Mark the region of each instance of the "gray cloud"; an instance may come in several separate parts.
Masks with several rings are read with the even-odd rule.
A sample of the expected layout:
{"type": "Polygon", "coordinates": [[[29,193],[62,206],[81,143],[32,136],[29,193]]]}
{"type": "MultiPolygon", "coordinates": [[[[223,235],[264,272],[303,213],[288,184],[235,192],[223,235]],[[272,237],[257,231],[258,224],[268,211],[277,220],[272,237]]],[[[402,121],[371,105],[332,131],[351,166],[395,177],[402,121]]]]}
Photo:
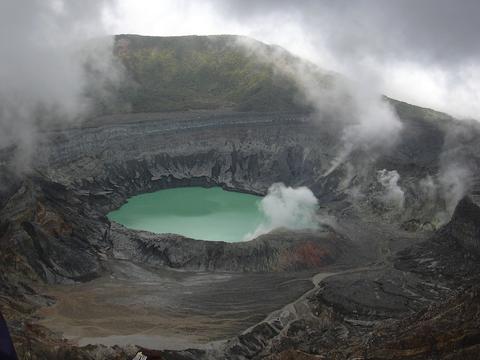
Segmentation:
{"type": "MultiPolygon", "coordinates": [[[[26,166],[29,158],[29,154],[34,150],[38,127],[42,120],[50,119],[54,113],[56,118],[64,121],[73,119],[86,110],[88,106],[83,95],[85,80],[83,63],[87,56],[88,48],[92,48],[92,39],[106,34],[102,24],[102,13],[111,2],[107,0],[68,1],[62,0],[24,0],[20,1],[0,1],[0,46],[2,53],[0,60],[0,148],[14,144],[19,149],[17,162],[21,168],[26,166]],[[42,113],[47,115],[42,119],[42,113]]],[[[110,47],[111,40],[96,40],[95,53],[110,54],[98,50],[100,41],[102,48],[110,47]]]]}
{"type": "Polygon", "coordinates": [[[213,0],[226,17],[244,22],[255,22],[272,16],[286,16],[300,24],[305,29],[305,35],[314,42],[320,41],[324,43],[337,54],[352,54],[358,57],[365,56],[420,61],[425,61],[445,65],[456,65],[476,60],[480,52],[480,45],[477,39],[480,28],[478,17],[480,13],[480,2],[473,0],[452,1],[446,0],[412,0],[398,1],[364,0],[353,1],[341,0],[334,1],[322,0],[307,0],[294,2],[285,0],[229,0],[225,1],[213,0]]]}
{"type": "Polygon", "coordinates": [[[319,71],[317,67],[308,62],[289,62],[284,59],[284,51],[280,47],[265,54],[256,42],[241,39],[240,43],[248,49],[255,51],[256,55],[275,66],[277,70],[286,74],[294,79],[304,96],[304,100],[314,108],[319,122],[331,129],[338,129],[339,144],[336,155],[329,166],[323,172],[322,176],[326,177],[345,164],[354,167],[357,172],[371,166],[379,155],[386,152],[395,144],[398,139],[402,128],[402,124],[389,104],[383,100],[381,94],[374,81],[370,81],[364,74],[361,81],[346,78],[337,74],[332,77],[332,73],[319,71]]]}
{"type": "Polygon", "coordinates": [[[480,31],[478,16],[480,12],[480,2],[473,0],[456,1],[442,0],[408,0],[398,1],[364,0],[349,1],[307,0],[302,1],[270,0],[209,0],[210,4],[224,21],[240,24],[244,28],[254,29],[251,35],[281,43],[285,47],[299,48],[304,43],[310,58],[320,65],[377,87],[385,94],[406,101],[448,112],[460,118],[480,118],[480,45],[477,40],[477,35],[480,31]]]}

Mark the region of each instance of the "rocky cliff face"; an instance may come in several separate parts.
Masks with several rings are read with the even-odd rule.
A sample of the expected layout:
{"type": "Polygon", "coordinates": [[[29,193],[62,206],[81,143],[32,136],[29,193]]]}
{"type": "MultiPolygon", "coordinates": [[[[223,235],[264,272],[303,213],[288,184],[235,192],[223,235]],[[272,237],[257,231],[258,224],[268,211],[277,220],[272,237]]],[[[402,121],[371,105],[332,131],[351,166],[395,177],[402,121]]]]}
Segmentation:
{"type": "Polygon", "coordinates": [[[4,193],[6,197],[16,191],[3,206],[2,215],[5,224],[11,223],[17,235],[7,235],[10,241],[28,254],[27,261],[43,277],[55,281],[56,276],[73,279],[91,276],[101,270],[100,259],[108,254],[112,245],[106,213],[124,203],[129,196],[169,187],[193,185],[209,186],[216,184],[233,190],[264,194],[271,183],[280,182],[294,186],[309,186],[325,207],[338,210],[346,209],[350,215],[360,211],[367,216],[392,216],[397,221],[414,217],[427,218],[429,213],[415,203],[420,195],[416,179],[438,169],[443,135],[441,126],[415,120],[405,120],[405,129],[410,135],[389,154],[378,160],[378,167],[388,166],[400,170],[406,192],[406,208],[400,213],[376,208],[376,199],[382,189],[378,185],[375,167],[367,170],[360,184],[367,197],[365,201],[355,203],[348,196],[350,187],[345,185],[350,176],[346,168],[340,168],[328,177],[323,176],[336,154],[335,129],[317,121],[311,114],[192,112],[184,114],[148,114],[115,119],[107,118],[99,119],[87,127],[46,133],[35,159],[35,175],[11,186],[4,193]],[[54,261],[33,259],[34,242],[37,250],[54,255],[54,261]],[[71,261],[63,262],[67,257],[68,248],[72,248],[71,261]],[[76,258],[81,259],[78,270],[74,264],[76,258]]]}
{"type": "Polygon", "coordinates": [[[466,250],[477,256],[480,256],[480,208],[470,197],[464,197],[458,204],[450,222],[445,231],[453,240],[466,250]]]}
{"type": "MultiPolygon", "coordinates": [[[[32,173],[16,177],[9,166],[10,150],[1,154],[2,177],[8,178],[0,191],[0,241],[2,248],[2,312],[22,318],[40,303],[49,302],[31,288],[31,284],[85,281],[102,274],[107,259],[120,258],[155,266],[179,269],[240,272],[319,271],[329,266],[330,276],[314,281],[315,289],[238,337],[209,352],[198,350],[162,353],[158,356],[175,359],[218,358],[278,358],[327,356],[342,359],[356,353],[359,358],[402,358],[408,351],[400,350],[404,340],[389,344],[394,350],[391,354],[376,340],[389,335],[404,339],[413,356],[435,356],[424,329],[430,326],[442,327],[435,314],[464,303],[468,312],[474,311],[474,304],[462,298],[457,283],[466,284],[468,274],[474,274],[479,261],[469,254],[478,254],[478,207],[470,200],[461,200],[449,225],[435,233],[420,226],[402,226],[407,224],[423,224],[430,220],[443,201],[436,198],[426,201],[418,180],[437,173],[441,167],[449,123],[413,118],[403,119],[405,136],[390,152],[379,157],[354,179],[345,165],[324,176],[339,148],[337,128],[317,121],[314,116],[301,113],[245,113],[200,111],[168,114],[141,114],[97,119],[81,127],[44,133],[42,144],[37,150],[32,173]],[[135,194],[171,187],[194,185],[220,185],[227,189],[263,194],[272,183],[280,181],[292,186],[307,185],[319,199],[323,210],[336,218],[336,227],[325,227],[319,232],[275,232],[247,243],[231,244],[199,241],[172,235],[159,235],[129,230],[109,222],[105,215],[135,194]],[[377,171],[385,168],[398,170],[405,195],[405,207],[401,211],[380,206],[383,189],[377,181],[377,171]],[[412,331],[418,331],[418,341],[400,332],[399,317],[412,317],[412,331]],[[428,309],[429,305],[444,301],[448,296],[453,299],[443,308],[428,309]],[[361,355],[369,341],[373,341],[374,351],[361,355]],[[352,189],[356,189],[364,196],[352,198],[352,189]],[[340,341],[347,344],[336,350],[340,341]]],[[[464,334],[475,347],[476,332],[461,325],[461,318],[446,314],[445,319],[455,324],[456,332],[449,333],[442,343],[446,359],[459,345],[464,334]]],[[[13,328],[17,341],[24,345],[26,332],[37,339],[52,338],[50,333],[39,335],[34,328],[26,331],[22,319],[13,328]]],[[[471,158],[474,170],[478,160],[475,144],[461,150],[471,158]]],[[[77,358],[100,351],[75,349],[70,356],[77,358]]],[[[49,351],[72,349],[56,342],[49,351]]],[[[121,356],[113,350],[108,356],[121,356]]],[[[471,324],[478,320],[473,312],[471,324]]]]}
{"type": "Polygon", "coordinates": [[[46,281],[55,282],[67,280],[86,280],[99,273],[100,269],[99,259],[103,257],[112,244],[108,237],[109,223],[105,216],[80,199],[77,195],[60,184],[47,181],[40,178],[32,178],[25,182],[15,195],[9,200],[2,210],[3,228],[2,240],[6,248],[15,249],[16,257],[15,261],[24,262],[37,275],[46,281]]]}
{"type": "Polygon", "coordinates": [[[129,230],[115,223],[111,229],[111,238],[113,242],[114,257],[128,259],[141,263],[157,266],[166,266],[176,269],[241,272],[303,271],[321,268],[333,263],[345,253],[351,250],[352,244],[345,238],[330,228],[323,231],[294,231],[281,230],[261,236],[251,241],[238,243],[231,243],[195,240],[172,234],[161,235],[129,230]]]}

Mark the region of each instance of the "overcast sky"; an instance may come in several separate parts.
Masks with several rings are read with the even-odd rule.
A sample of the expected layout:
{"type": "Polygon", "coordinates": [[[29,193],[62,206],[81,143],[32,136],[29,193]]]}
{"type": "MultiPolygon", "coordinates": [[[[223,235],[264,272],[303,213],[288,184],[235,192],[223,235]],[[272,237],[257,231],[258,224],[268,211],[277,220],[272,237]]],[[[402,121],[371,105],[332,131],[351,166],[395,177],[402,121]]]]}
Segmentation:
{"type": "Polygon", "coordinates": [[[336,1],[320,0],[119,0],[112,1],[112,8],[104,13],[104,20],[107,31],[114,33],[133,33],[164,36],[194,34],[242,34],[270,43],[275,43],[328,69],[341,72],[359,81],[374,85],[387,95],[418,104],[450,112],[458,116],[480,118],[480,43],[477,38],[480,33],[480,0],[397,0],[393,1],[377,0],[336,1]]]}
{"type": "Polygon", "coordinates": [[[16,101],[31,98],[36,100],[61,99],[62,104],[77,104],[75,96],[81,89],[80,65],[73,63],[64,50],[69,44],[79,43],[88,38],[107,34],[130,33],[165,36],[195,34],[243,34],[268,43],[277,44],[327,69],[343,73],[360,84],[398,99],[448,112],[459,117],[480,118],[480,0],[212,0],[1,0],[0,5],[0,46],[2,53],[0,60],[0,97],[16,101]]]}

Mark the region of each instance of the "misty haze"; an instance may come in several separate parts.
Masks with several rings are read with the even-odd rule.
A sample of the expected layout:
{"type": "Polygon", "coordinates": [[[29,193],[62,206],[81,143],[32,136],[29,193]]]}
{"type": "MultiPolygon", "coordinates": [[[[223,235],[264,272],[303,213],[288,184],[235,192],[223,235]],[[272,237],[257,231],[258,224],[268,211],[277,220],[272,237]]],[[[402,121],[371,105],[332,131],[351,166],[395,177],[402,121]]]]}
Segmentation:
{"type": "Polygon", "coordinates": [[[100,360],[318,359],[451,360],[480,359],[480,86],[480,2],[437,0],[404,1],[250,0],[7,0],[0,2],[0,272],[0,360],[36,359],[100,360]]]}

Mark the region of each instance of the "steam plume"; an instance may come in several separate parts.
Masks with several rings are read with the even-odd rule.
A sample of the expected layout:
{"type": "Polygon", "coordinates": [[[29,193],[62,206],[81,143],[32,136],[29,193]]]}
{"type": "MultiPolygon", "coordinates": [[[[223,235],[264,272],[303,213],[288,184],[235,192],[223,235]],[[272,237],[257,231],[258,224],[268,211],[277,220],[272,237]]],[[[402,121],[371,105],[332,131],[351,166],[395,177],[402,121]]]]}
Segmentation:
{"type": "Polygon", "coordinates": [[[262,60],[271,64],[279,72],[288,76],[295,81],[301,93],[302,98],[297,100],[312,107],[316,113],[318,121],[322,126],[329,128],[332,134],[339,137],[339,144],[337,153],[330,165],[324,172],[323,176],[328,176],[341,165],[348,162],[355,167],[359,168],[371,163],[378,156],[394,146],[399,137],[402,125],[396,114],[374,85],[375,81],[364,76],[360,79],[347,79],[341,75],[325,71],[313,64],[299,59],[294,60],[285,53],[283,49],[278,47],[270,48],[268,52],[256,42],[245,38],[239,38],[239,42],[248,52],[252,52],[262,60]],[[355,164],[355,160],[350,158],[353,152],[362,153],[361,164],[355,164]],[[369,82],[369,87],[365,88],[365,82],[369,82]],[[369,157],[371,161],[364,161],[369,157]]]}
{"type": "Polygon", "coordinates": [[[89,57],[95,60],[97,69],[104,69],[110,62],[112,39],[104,37],[95,43],[95,51],[91,52],[91,42],[86,46],[87,40],[105,35],[102,19],[102,13],[111,3],[107,0],[68,1],[64,0],[28,0],[24,1],[1,1],[0,6],[0,45],[2,49],[0,60],[0,149],[14,145],[17,149],[17,166],[25,168],[35,147],[39,129],[53,122],[61,123],[74,120],[89,110],[89,104],[84,95],[87,79],[85,75],[84,61],[89,57]]]}
{"type": "Polygon", "coordinates": [[[405,196],[404,192],[398,184],[399,179],[400,181],[400,176],[396,170],[389,171],[384,169],[377,172],[377,179],[384,189],[384,193],[382,199],[387,206],[398,209],[403,209],[405,200],[405,196]]]}
{"type": "Polygon", "coordinates": [[[318,202],[311,190],[306,187],[293,188],[285,186],[283,183],[275,183],[269,188],[268,193],[262,200],[260,204],[260,208],[266,220],[253,233],[247,234],[245,238],[248,240],[269,232],[277,228],[285,228],[293,230],[306,229],[315,229],[319,227],[318,217],[317,219],[318,202]]]}

